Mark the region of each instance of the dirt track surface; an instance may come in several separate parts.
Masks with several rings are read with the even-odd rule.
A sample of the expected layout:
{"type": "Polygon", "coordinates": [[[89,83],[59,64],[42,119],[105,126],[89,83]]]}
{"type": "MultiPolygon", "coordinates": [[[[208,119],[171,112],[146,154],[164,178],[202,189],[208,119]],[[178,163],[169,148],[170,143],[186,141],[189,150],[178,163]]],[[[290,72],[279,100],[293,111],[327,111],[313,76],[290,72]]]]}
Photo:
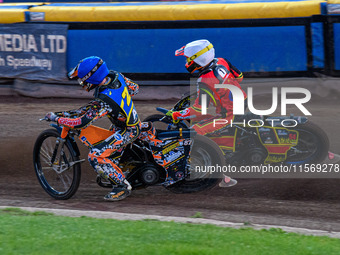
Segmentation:
{"type": "MultiPolygon", "coordinates": [[[[174,194],[161,187],[152,187],[147,189],[134,191],[130,197],[120,202],[112,203],[104,201],[103,196],[110,190],[99,187],[95,182],[95,173],[86,161],[82,166],[82,179],[79,190],[73,198],[65,201],[57,201],[49,197],[40,186],[34,172],[32,160],[32,152],[35,139],[40,132],[48,128],[48,123],[38,121],[46,112],[51,111],[69,110],[85,104],[88,100],[53,99],[33,99],[20,97],[12,98],[0,97],[0,165],[0,206],[24,206],[50,208],[62,208],[84,210],[96,210],[133,213],[140,213],[171,216],[191,216],[200,211],[205,218],[236,222],[281,225],[333,231],[340,231],[340,179],[240,179],[238,185],[231,188],[221,188],[217,187],[209,191],[193,194],[174,194]]],[[[314,115],[310,119],[325,130],[331,140],[331,151],[340,154],[340,141],[338,133],[340,129],[340,117],[338,100],[323,99],[321,98],[312,103],[309,108],[314,115]]],[[[141,119],[151,114],[156,113],[155,106],[169,107],[173,102],[137,102],[136,107],[141,119]]],[[[87,158],[86,148],[81,147],[82,158],[87,158]]]]}

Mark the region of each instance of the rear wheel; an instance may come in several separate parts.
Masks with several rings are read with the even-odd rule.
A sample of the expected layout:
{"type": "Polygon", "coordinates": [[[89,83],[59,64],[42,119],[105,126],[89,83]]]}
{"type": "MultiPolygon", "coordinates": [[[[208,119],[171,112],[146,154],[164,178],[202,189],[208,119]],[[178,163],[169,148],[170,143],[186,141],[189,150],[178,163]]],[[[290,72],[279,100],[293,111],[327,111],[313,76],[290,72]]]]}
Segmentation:
{"type": "Polygon", "coordinates": [[[298,125],[293,129],[299,132],[298,144],[290,149],[287,153],[287,160],[284,162],[287,164],[296,164],[315,163],[319,163],[323,161],[327,157],[329,149],[329,140],[325,132],[320,128],[316,125],[311,122],[306,122],[308,123],[298,125]]]}
{"type": "Polygon", "coordinates": [[[59,200],[66,200],[73,196],[76,192],[79,186],[81,175],[81,170],[79,158],[76,155],[70,143],[66,141],[63,146],[61,144],[57,145],[60,135],[57,130],[49,129],[42,132],[38,137],[35,144],[33,154],[34,168],[39,182],[45,191],[52,197],[59,200]],[[51,162],[52,158],[56,158],[52,164],[51,162]],[[63,155],[60,153],[63,149],[63,155]]]}
{"type": "Polygon", "coordinates": [[[215,142],[206,137],[199,135],[195,135],[194,142],[190,157],[190,176],[183,180],[168,187],[169,190],[175,193],[188,193],[197,192],[210,189],[217,185],[221,179],[221,175],[217,175],[213,176],[208,170],[207,172],[205,167],[214,166],[221,166],[225,165],[225,162],[223,154],[221,150],[215,142]],[[197,171],[198,168],[201,171],[197,171]]]}

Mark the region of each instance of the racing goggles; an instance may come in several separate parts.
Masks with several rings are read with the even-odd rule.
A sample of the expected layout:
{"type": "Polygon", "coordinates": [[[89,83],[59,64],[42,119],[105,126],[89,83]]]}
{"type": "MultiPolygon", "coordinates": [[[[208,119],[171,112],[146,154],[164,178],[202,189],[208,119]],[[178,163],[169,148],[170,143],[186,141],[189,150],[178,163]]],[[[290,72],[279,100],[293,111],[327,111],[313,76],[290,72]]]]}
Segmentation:
{"type": "Polygon", "coordinates": [[[190,57],[188,57],[184,55],[184,50],[186,46],[184,46],[181,48],[177,50],[176,49],[175,56],[178,56],[183,55],[187,58],[186,59],[187,62],[185,66],[187,70],[191,73],[192,73],[202,68],[202,66],[201,66],[195,62],[194,61],[196,58],[202,55],[207,52],[214,47],[213,46],[210,42],[210,44],[201,50],[197,52],[197,53],[190,57]]]}
{"type": "Polygon", "coordinates": [[[87,73],[84,77],[80,78],[78,75],[78,71],[79,67],[82,62],[82,61],[73,69],[68,73],[68,77],[69,79],[73,79],[78,78],[77,80],[82,87],[82,88],[86,88],[86,91],[90,91],[93,88],[94,84],[86,82],[86,80],[90,78],[99,68],[104,62],[101,58],[94,67],[93,67],[91,71],[87,73]]]}
{"type": "Polygon", "coordinates": [[[200,69],[203,68],[203,67],[196,63],[197,62],[191,61],[187,63],[186,62],[185,66],[188,72],[192,73],[195,72],[195,71],[200,69]]]}

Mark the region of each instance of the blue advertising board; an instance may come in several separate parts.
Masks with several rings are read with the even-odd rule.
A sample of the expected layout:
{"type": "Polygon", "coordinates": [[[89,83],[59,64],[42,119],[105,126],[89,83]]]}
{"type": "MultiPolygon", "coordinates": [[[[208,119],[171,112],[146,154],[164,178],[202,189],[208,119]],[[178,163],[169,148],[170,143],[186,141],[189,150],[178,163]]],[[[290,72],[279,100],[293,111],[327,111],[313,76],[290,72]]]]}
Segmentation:
{"type": "Polygon", "coordinates": [[[79,60],[87,56],[96,55],[102,57],[108,64],[110,68],[129,73],[185,73],[185,57],[175,57],[175,50],[194,40],[203,39],[208,39],[215,47],[216,56],[227,58],[244,72],[261,72],[306,71],[307,65],[305,26],[278,26],[274,27],[249,27],[227,28],[197,28],[175,29],[117,29],[95,30],[69,30],[68,39],[68,58],[67,65],[69,69],[77,64],[79,60]]]}
{"type": "Polygon", "coordinates": [[[10,24],[6,25],[0,25],[0,77],[5,78],[19,78],[31,80],[60,80],[65,79],[65,72],[67,44],[67,25],[41,24],[10,24]]]}

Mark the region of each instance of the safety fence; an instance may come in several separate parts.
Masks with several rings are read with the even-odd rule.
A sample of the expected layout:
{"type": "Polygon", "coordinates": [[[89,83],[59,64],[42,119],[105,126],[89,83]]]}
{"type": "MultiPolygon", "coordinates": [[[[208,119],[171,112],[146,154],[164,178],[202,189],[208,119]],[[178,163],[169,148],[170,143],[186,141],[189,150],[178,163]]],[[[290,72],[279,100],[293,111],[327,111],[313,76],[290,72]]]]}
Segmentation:
{"type": "Polygon", "coordinates": [[[242,1],[230,0],[216,1],[150,2],[82,3],[30,3],[0,4],[0,78],[21,78],[31,80],[64,80],[66,71],[76,65],[80,59],[93,55],[101,56],[111,69],[118,70],[137,80],[180,80],[189,79],[184,67],[185,59],[174,56],[174,51],[189,42],[198,39],[208,39],[214,45],[217,57],[226,57],[249,77],[312,77],[316,75],[340,76],[340,4],[340,0],[285,1],[269,0],[265,1],[247,0],[242,1]]]}

